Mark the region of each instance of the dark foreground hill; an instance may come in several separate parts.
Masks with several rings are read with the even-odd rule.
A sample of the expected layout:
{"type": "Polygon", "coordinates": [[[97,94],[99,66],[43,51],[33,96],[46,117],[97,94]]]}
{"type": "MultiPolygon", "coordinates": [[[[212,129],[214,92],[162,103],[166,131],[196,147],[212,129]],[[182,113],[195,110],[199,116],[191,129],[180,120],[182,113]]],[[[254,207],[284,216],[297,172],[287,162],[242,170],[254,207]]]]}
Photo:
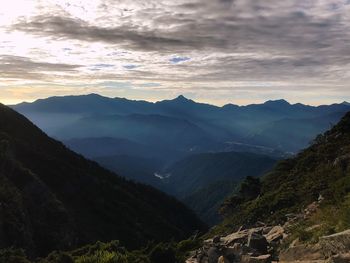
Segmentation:
{"type": "Polygon", "coordinates": [[[150,240],[160,241],[185,238],[197,230],[203,230],[203,225],[192,212],[179,202],[155,189],[144,185],[131,182],[121,178],[69,150],[62,144],[48,137],[24,117],[7,107],[0,105],[0,248],[12,246],[25,248],[30,255],[43,255],[55,249],[70,249],[82,244],[94,242],[98,240],[105,241],[117,239],[129,248],[136,248],[145,244],[150,240]]]}

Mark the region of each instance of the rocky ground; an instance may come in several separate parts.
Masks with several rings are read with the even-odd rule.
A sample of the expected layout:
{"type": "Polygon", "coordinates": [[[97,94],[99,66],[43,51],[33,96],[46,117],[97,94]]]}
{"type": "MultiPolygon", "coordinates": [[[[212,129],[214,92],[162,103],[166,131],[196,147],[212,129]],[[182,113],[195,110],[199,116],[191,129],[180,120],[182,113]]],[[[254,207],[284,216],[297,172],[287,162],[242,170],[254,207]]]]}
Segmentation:
{"type": "Polygon", "coordinates": [[[295,223],[305,219],[316,211],[322,199],[309,205],[302,213],[294,215],[288,215],[289,219],[284,225],[279,225],[269,226],[259,222],[255,227],[249,228],[242,228],[237,231],[228,235],[221,236],[217,236],[211,239],[205,240],[203,246],[199,249],[192,252],[192,256],[185,263],[232,263],[236,262],[249,263],[291,262],[312,263],[341,263],[350,262],[350,230],[328,236],[321,237],[317,244],[304,244],[295,239],[287,248],[281,248],[283,243],[289,235],[289,230],[295,223]]]}

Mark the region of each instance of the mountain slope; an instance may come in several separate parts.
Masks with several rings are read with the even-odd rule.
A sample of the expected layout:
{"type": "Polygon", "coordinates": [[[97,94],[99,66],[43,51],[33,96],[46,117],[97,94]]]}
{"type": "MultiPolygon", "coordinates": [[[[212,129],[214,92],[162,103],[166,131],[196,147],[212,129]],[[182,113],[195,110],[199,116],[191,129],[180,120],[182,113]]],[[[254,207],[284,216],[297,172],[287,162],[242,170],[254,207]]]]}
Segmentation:
{"type": "Polygon", "coordinates": [[[196,125],[186,120],[166,116],[156,115],[133,114],[131,115],[100,115],[83,118],[76,122],[72,125],[66,126],[56,132],[55,136],[59,138],[75,138],[98,137],[110,137],[127,139],[142,144],[155,145],[159,145],[163,147],[172,148],[185,151],[189,151],[194,146],[200,146],[204,147],[214,139],[207,135],[205,131],[196,125]]]}
{"type": "Polygon", "coordinates": [[[226,180],[234,181],[238,182],[247,176],[259,176],[266,172],[275,164],[276,160],[268,156],[250,153],[230,152],[225,152],[221,153],[206,153],[189,156],[177,162],[166,170],[164,174],[168,176],[167,184],[176,185],[178,189],[174,189],[176,196],[184,197],[188,193],[192,193],[217,181],[226,180]]]}
{"type": "Polygon", "coordinates": [[[64,249],[91,242],[118,239],[127,246],[134,248],[143,245],[150,240],[158,241],[184,238],[197,229],[203,229],[203,226],[193,213],[176,200],[150,187],[130,182],[123,179],[102,168],[94,162],[89,161],[69,150],[62,144],[48,137],[24,117],[5,106],[0,105],[0,204],[0,243],[1,247],[15,246],[25,248],[33,254],[43,255],[54,249],[64,249]]]}
{"type": "Polygon", "coordinates": [[[159,160],[151,158],[139,157],[124,155],[111,155],[113,156],[99,157],[93,159],[104,167],[118,174],[120,174],[129,179],[146,184],[151,185],[159,189],[163,189],[163,185],[161,179],[156,177],[155,174],[163,165],[163,162],[159,160]]]}
{"type": "Polygon", "coordinates": [[[182,200],[185,204],[191,208],[198,214],[200,218],[210,226],[214,226],[222,221],[222,218],[219,214],[219,209],[224,200],[234,193],[235,193],[236,189],[239,184],[237,181],[233,180],[226,179],[226,180],[215,181],[200,189],[187,195],[182,200]]]}
{"type": "Polygon", "coordinates": [[[184,158],[167,168],[161,173],[163,185],[160,185],[161,189],[176,196],[185,203],[197,213],[201,219],[205,221],[208,225],[214,225],[222,220],[218,212],[221,203],[234,192],[237,185],[245,176],[259,176],[271,169],[277,160],[268,156],[251,153],[229,152],[222,153],[208,153],[192,155],[184,158]]]}
{"type": "MultiPolygon", "coordinates": [[[[238,196],[234,196],[226,201],[222,207],[222,211],[227,217],[224,224],[218,228],[229,228],[236,227],[242,223],[251,224],[260,220],[267,222],[273,222],[278,223],[284,221],[287,214],[292,213],[297,213],[311,203],[316,200],[321,196],[326,200],[326,206],[332,207],[334,213],[349,196],[350,190],[350,113],[347,113],[337,125],[323,135],[316,138],[312,146],[303,151],[294,158],[289,159],[282,161],[269,173],[263,178],[261,192],[259,196],[250,200],[238,196]]],[[[339,224],[343,224],[346,220],[333,224],[334,229],[339,224]]],[[[322,221],[320,223],[324,224],[326,222],[322,221]]]]}

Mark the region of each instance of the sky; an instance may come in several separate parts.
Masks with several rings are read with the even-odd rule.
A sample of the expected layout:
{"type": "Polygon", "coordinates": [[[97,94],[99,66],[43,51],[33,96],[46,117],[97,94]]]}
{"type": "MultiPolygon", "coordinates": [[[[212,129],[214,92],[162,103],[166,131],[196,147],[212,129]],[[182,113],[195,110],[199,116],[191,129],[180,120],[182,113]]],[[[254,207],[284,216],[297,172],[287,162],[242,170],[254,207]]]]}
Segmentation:
{"type": "Polygon", "coordinates": [[[221,105],[228,103],[242,104],[257,103],[272,99],[286,99],[291,102],[300,102],[314,105],[350,101],[350,0],[132,0],[70,0],[12,0],[0,2],[0,102],[10,104],[58,95],[73,95],[95,93],[111,97],[121,97],[154,101],[173,98],[181,94],[194,100],[221,105]]]}

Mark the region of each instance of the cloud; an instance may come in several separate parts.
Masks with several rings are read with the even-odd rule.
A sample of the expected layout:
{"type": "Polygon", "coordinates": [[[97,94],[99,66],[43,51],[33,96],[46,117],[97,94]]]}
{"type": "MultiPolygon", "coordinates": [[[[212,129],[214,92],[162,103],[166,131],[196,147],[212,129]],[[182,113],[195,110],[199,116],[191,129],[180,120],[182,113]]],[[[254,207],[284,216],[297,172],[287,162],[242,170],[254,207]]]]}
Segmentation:
{"type": "Polygon", "coordinates": [[[139,66],[135,65],[129,64],[131,65],[123,65],[124,68],[130,70],[134,69],[138,67],[139,66]]]}
{"type": "MultiPolygon", "coordinates": [[[[268,98],[279,86],[283,97],[288,98],[293,90],[300,92],[300,97],[314,95],[325,99],[337,96],[350,96],[348,86],[350,82],[350,30],[350,6],[347,0],[319,0],[315,1],[293,0],[280,1],[270,0],[160,0],[129,1],[121,0],[70,1],[70,5],[65,5],[65,1],[55,0],[48,1],[42,0],[30,13],[13,16],[4,22],[0,19],[0,53],[13,56],[8,66],[1,66],[0,78],[30,80],[35,79],[48,80],[55,82],[67,81],[63,76],[71,76],[70,80],[82,85],[86,82],[93,85],[102,81],[133,83],[133,87],[140,87],[157,96],[165,96],[160,90],[176,93],[185,90],[194,94],[203,90],[220,93],[223,99],[234,97],[256,92],[260,97],[268,98]],[[143,88],[142,83],[160,83],[160,86],[146,85],[143,88]],[[20,62],[16,61],[15,56],[22,57],[20,62]],[[325,95],[328,88],[329,96],[325,95]]],[[[14,14],[19,13],[13,8],[14,14]]]]}
{"type": "Polygon", "coordinates": [[[34,61],[29,58],[25,57],[18,56],[4,55],[0,55],[0,78],[27,79],[44,79],[46,75],[45,72],[50,72],[50,74],[57,72],[63,73],[70,74],[74,73],[81,65],[74,65],[58,63],[54,63],[34,61]]]}

